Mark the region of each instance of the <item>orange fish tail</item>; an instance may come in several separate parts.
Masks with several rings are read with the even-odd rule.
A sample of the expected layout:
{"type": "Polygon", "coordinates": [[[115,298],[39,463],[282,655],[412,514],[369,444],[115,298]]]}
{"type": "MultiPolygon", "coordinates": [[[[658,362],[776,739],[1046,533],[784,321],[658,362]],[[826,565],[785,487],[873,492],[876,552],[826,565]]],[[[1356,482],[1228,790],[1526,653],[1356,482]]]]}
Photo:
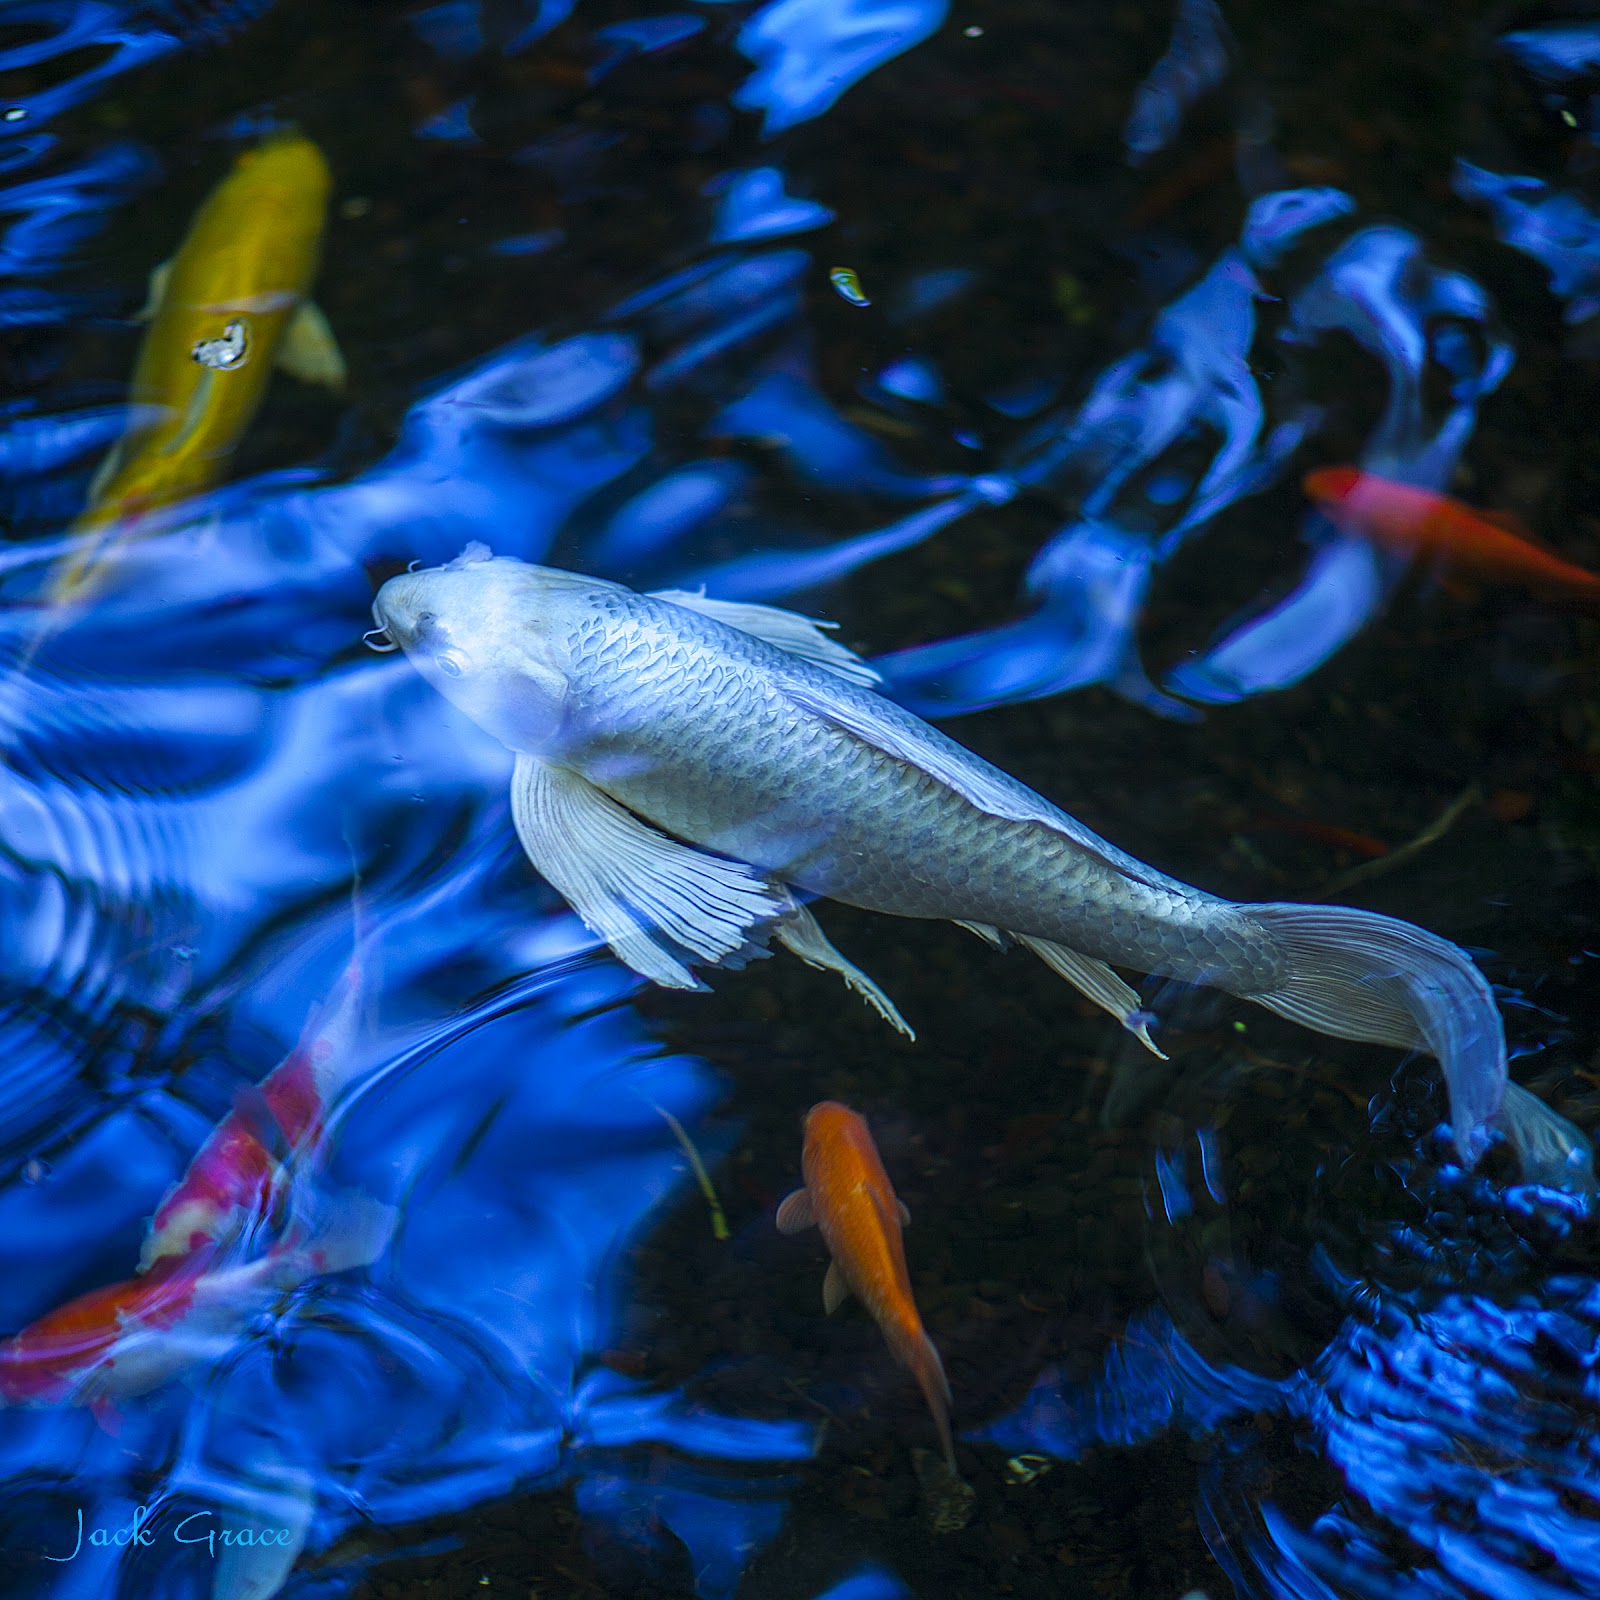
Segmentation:
{"type": "Polygon", "coordinates": [[[926,1331],[919,1326],[898,1334],[893,1341],[895,1355],[916,1377],[933,1419],[945,1460],[952,1472],[956,1471],[953,1441],[948,1415],[951,1395],[940,1355],[926,1331]]]}

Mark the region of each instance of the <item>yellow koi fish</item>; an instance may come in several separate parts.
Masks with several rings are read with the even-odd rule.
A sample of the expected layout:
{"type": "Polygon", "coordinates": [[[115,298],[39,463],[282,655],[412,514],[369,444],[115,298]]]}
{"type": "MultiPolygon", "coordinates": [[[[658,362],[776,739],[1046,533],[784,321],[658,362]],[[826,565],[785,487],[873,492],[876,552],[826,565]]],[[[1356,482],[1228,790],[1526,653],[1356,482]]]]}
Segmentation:
{"type": "Polygon", "coordinates": [[[94,534],[55,577],[53,599],[81,598],[113,528],[207,488],[217,480],[260,403],[274,363],[304,381],[343,387],[344,362],[323,315],[306,297],[317,268],[331,185],[330,171],[319,147],[300,133],[282,132],[243,153],[198,211],[176,255],[151,274],[148,330],[141,347],[131,387],[137,417],[98,471],[75,531],[94,534]]]}

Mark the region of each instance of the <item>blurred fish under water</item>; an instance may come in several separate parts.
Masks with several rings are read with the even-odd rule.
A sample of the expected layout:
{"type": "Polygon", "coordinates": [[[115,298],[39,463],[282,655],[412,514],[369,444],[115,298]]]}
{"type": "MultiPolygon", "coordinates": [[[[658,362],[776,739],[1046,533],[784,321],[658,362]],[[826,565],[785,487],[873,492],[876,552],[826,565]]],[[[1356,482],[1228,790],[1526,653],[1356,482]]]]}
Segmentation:
{"type": "MultiPolygon", "coordinates": [[[[810,652],[799,677],[958,751],[868,689],[871,670],[793,615],[747,602],[805,592],[892,559],[963,522],[1048,507],[1056,530],[1024,580],[1027,614],[956,638],[909,644],[877,664],[889,692],[929,716],[1106,684],[1159,715],[1190,715],[1302,681],[1354,637],[1394,592],[1409,559],[1393,529],[1329,511],[1307,514],[1302,576],[1263,601],[1256,572],[1238,576],[1248,610],[1207,647],[1148,672],[1137,640],[1146,601],[1164,566],[1245,501],[1315,461],[1332,402],[1313,356],[1352,343],[1383,395],[1352,472],[1459,520],[1444,491],[1510,366],[1513,341],[1485,290],[1404,221],[1360,217],[1353,193],[1278,175],[1136,306],[1099,373],[1029,369],[987,384],[990,418],[1020,425],[987,446],[961,417],[961,375],[941,344],[987,278],[958,241],[948,254],[883,264],[850,233],[862,220],[800,146],[779,143],[915,46],[952,43],[944,5],[814,0],[619,19],[592,28],[569,0],[460,0],[411,9],[408,47],[450,64],[570,48],[586,94],[730,42],[750,69],[685,190],[696,236],[640,279],[595,274],[602,302],[405,380],[410,401],[391,448],[217,487],[227,448],[141,512],[138,540],[102,540],[94,504],[69,527],[86,458],[115,447],[126,472],[154,440],[182,459],[212,422],[196,395],[267,378],[260,330],[226,314],[171,335],[187,401],[83,386],[9,399],[0,411],[0,474],[11,544],[0,554],[0,909],[10,936],[0,992],[0,1542],[7,1593],[65,1597],[211,1593],[218,1600],[355,1592],[368,1573],[460,1537],[406,1531],[487,1501],[564,1491],[616,1593],[676,1574],[709,1600],[730,1598],[793,1513],[819,1430],[777,1387],[757,1415],[605,1363],[631,1321],[635,1248],[690,1178],[685,1148],[716,1164],[739,1136],[710,1115],[727,1083],[702,1062],[665,1050],[631,1009],[637,984],[511,859],[516,761],[404,662],[364,659],[357,647],[376,581],[480,540],[521,561],[678,588],[666,601],[694,624],[742,615],[810,652]],[[824,314],[892,332],[849,368],[856,395],[911,434],[866,425],[819,333],[824,314]],[[81,605],[51,611],[61,574],[95,565],[81,605]],[[859,299],[829,291],[829,262],[848,268],[859,299]],[[350,932],[349,894],[359,884],[365,934],[350,932]]],[[[1460,1146],[1422,1130],[1399,1162],[1395,1211],[1364,1256],[1350,1248],[1330,1170],[1384,1166],[1363,1146],[1306,1183],[1340,1227],[1300,1274],[1335,1308],[1293,1358],[1263,1371],[1156,1272],[1163,1303],[1130,1323],[1086,1383],[1049,1369],[999,1422],[992,1391],[963,1409],[982,1453],[1038,1451],[1040,1461],[1179,1432],[1203,1460],[1195,1500],[1215,1594],[1550,1595],[1594,1588],[1592,1203],[1570,1125],[1524,1135],[1535,1174],[1569,1188],[1471,1172],[1506,1069],[1500,1019],[1481,977],[1457,947],[1373,914],[1335,908],[1351,927],[1403,929],[1470,1001],[1459,1015],[1423,976],[1376,964],[1403,1004],[1436,1020],[1460,1146]]],[[[117,207],[158,182],[162,164],[108,117],[114,138],[60,118],[183,51],[229,49],[268,3],[19,0],[0,21],[0,319],[7,362],[49,363],[23,336],[75,332],[114,300],[76,268],[117,207]]],[[[1219,7],[1188,1],[1145,82],[1118,101],[1125,152],[1139,172],[1179,142],[1244,52],[1219,7]]],[[[1568,322],[1587,320],[1592,296],[1588,214],[1568,182],[1456,167],[1457,196],[1488,207],[1507,246],[1543,263],[1568,322]]],[[[1209,1263],[1239,1187],[1220,1117],[1156,1152],[1144,1192],[1150,1259],[1191,1226],[1209,1263]]],[[[1535,26],[1502,36],[1502,53],[1548,85],[1569,85],[1597,59],[1588,25],[1535,26]]],[[[434,160],[480,160],[495,136],[481,101],[454,91],[418,124],[434,160]]],[[[1272,1321],[1290,1271],[1281,1264],[1203,1276],[1198,1303],[1272,1321]]],[[[578,181],[557,224],[495,222],[500,257],[541,264],[586,239],[578,181]]],[[[1141,1032],[1140,998],[1099,961],[1054,949],[1052,965],[1141,1032]]],[[[786,943],[844,976],[894,1021],[894,1005],[796,907],[786,943]]],[[[827,1600],[914,1592],[840,1539],[827,1600]]],[[[1046,807],[1079,847],[1202,907],[1234,907],[1175,885],[1046,807]]],[[[624,158],[627,143],[584,111],[582,164],[624,158]]],[[[695,913],[672,960],[705,955],[695,913]]],[[[574,147],[506,163],[535,176],[574,147]]]]}
{"type": "Polygon", "coordinates": [[[957,1469],[948,1416],[951,1395],[943,1364],[916,1308],[906,1266],[901,1232],[911,1213],[896,1196],[864,1118],[847,1107],[832,1101],[819,1103],[807,1113],[802,1161],[805,1184],[785,1198],[776,1212],[776,1227],[787,1234],[817,1227],[831,1256],[823,1287],[824,1312],[831,1314],[852,1292],[862,1301],[882,1330],[895,1358],[916,1377],[934,1420],[948,1471],[955,1478],[957,1469]]]}
{"type": "Polygon", "coordinates": [[[343,387],[345,367],[325,318],[306,294],[316,271],[332,178],[325,159],[312,140],[284,131],[238,156],[232,172],[204,202],[176,254],[152,272],[148,312],[151,320],[132,379],[133,420],[91,483],[89,503],[75,526],[80,531],[104,530],[101,538],[75,551],[52,584],[58,600],[82,599],[100,544],[153,510],[195,494],[216,481],[257,408],[274,364],[307,382],[343,387]]]}

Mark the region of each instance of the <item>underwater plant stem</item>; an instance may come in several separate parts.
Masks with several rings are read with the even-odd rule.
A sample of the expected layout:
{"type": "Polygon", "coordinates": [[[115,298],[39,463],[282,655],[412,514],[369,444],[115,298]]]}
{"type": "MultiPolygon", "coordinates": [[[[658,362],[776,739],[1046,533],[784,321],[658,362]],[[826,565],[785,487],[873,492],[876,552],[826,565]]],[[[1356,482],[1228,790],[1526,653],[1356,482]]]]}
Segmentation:
{"type": "Polygon", "coordinates": [[[694,1144],[679,1120],[661,1105],[652,1102],[653,1107],[668,1124],[689,1160],[697,1182],[710,1211],[713,1236],[720,1241],[726,1241],[730,1236],[726,1218],[708,1172],[694,1144]]]}
{"type": "Polygon", "coordinates": [[[1410,840],[1381,857],[1360,864],[1329,880],[1319,892],[1322,897],[1339,894],[1351,887],[1405,863],[1421,853],[1445,835],[1469,807],[1481,799],[1481,787],[1475,780],[1455,798],[1435,820],[1410,840]]]}

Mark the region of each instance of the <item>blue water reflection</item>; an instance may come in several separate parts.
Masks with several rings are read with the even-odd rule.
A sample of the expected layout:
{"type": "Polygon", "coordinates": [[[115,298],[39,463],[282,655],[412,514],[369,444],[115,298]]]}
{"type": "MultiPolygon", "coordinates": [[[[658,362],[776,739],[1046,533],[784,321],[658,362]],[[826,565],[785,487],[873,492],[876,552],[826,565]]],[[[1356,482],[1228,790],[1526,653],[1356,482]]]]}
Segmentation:
{"type": "MultiPolygon", "coordinates": [[[[1027,553],[1019,613],[880,657],[892,693],[927,715],[949,715],[1099,685],[1174,719],[1301,682],[1373,621],[1396,588],[1402,559],[1304,512],[1282,573],[1237,572],[1237,616],[1177,661],[1150,665],[1140,635],[1152,594],[1202,538],[1331,449],[1325,371],[1313,358],[1343,347],[1382,393],[1357,454],[1361,467],[1429,489],[1447,486],[1514,354],[1488,293],[1409,225],[1373,221],[1342,188],[1288,182],[1248,197],[1212,239],[1162,246],[1161,290],[1105,336],[1098,372],[1019,365],[974,390],[1003,445],[981,443],[948,329],[992,282],[978,266],[907,260],[859,310],[864,344],[843,385],[816,349],[831,262],[804,235],[858,225],[788,144],[756,147],[806,123],[944,27],[946,6],[917,0],[779,0],[719,20],[752,69],[726,96],[750,130],[744,155],[689,189],[690,240],[577,316],[521,333],[411,391],[394,440],[341,471],[305,464],[255,475],[154,514],[108,554],[92,608],[48,600],[94,462],[130,422],[130,402],[82,384],[0,410],[0,811],[0,910],[7,932],[0,1000],[0,1321],[11,1336],[105,1285],[133,1286],[148,1219],[215,1128],[236,1114],[272,1143],[260,1090],[369,928],[371,1000],[315,1141],[276,1141],[286,1190],[139,1327],[116,1327],[117,1375],[97,1356],[0,1412],[4,1544],[27,1555],[17,1594],[346,1592],[378,1561],[373,1534],[524,1490],[570,1487],[600,1569],[622,1591],[686,1561],[695,1592],[722,1600],[781,1529],[817,1440],[809,1414],[727,1415],[605,1367],[630,1292],[628,1253],[690,1179],[667,1113],[700,1138],[725,1086],[705,1063],[661,1051],[633,1012],[628,979],[524,867],[507,816],[508,753],[439,699],[404,662],[361,652],[374,578],[485,539],[498,553],[739,600],[806,595],[966,528],[1048,506],[1050,529],[1027,553]],[[77,1528],[128,1528],[141,1510],[164,1546],[88,1544],[68,1563],[77,1528]],[[173,1530],[279,1528],[281,1543],[178,1547],[173,1530]]],[[[1403,1174],[1427,1202],[1353,1260],[1347,1235],[1305,1250],[1328,1323],[1285,1333],[1285,1271],[1217,1255],[1199,1298],[1248,1309],[1249,1335],[1201,1329],[1181,1292],[1128,1321],[1090,1384],[1047,1370],[1009,1416],[969,1416],[971,1444],[1072,1458],[1181,1431],[1207,1444],[1199,1513],[1210,1549],[1243,1594],[1588,1594],[1600,1583],[1593,1501],[1599,1303],[1586,1203],[1533,1188],[1504,1190],[1440,1164],[1403,1174]],[[1301,1493],[1263,1441],[1281,1423],[1326,1476],[1301,1493]]],[[[0,71],[23,72],[93,48],[89,65],[16,99],[0,126],[0,326],[79,329],[114,307],[71,275],[106,222],[164,174],[136,139],[92,142],[68,116],[120,76],[227,37],[264,8],[21,3],[8,10],[0,71]]],[[[1459,161],[1457,198],[1489,209],[1502,242],[1543,264],[1572,324],[1595,310],[1595,221],[1573,192],[1459,161]]],[[[1211,0],[1183,0],[1168,50],[1132,95],[1123,135],[1136,165],[1180,142],[1186,110],[1221,83],[1237,48],[1211,0]]],[[[445,0],[407,15],[432,64],[526,54],[576,13],[571,0],[445,0]]],[[[1144,1193],[1152,1240],[1206,1229],[1229,1212],[1229,1149],[1214,1120],[1151,1152],[1144,1193]]],[[[669,12],[602,22],[584,35],[579,81],[606,90],[701,50],[720,18],[669,12]]],[[[619,133],[560,125],[511,155],[573,200],[619,133]]],[[[452,91],[405,122],[438,160],[479,159],[492,140],[485,98],[452,91]]],[[[1551,85],[1594,69],[1594,29],[1573,25],[1506,34],[1506,55],[1551,85]]],[[[580,224],[568,215],[484,247],[531,268],[561,257],[580,224]]],[[[873,1563],[838,1580],[826,1600],[888,1600],[911,1590],[873,1563]]],[[[738,123],[713,104],[706,150],[738,123]]]]}

